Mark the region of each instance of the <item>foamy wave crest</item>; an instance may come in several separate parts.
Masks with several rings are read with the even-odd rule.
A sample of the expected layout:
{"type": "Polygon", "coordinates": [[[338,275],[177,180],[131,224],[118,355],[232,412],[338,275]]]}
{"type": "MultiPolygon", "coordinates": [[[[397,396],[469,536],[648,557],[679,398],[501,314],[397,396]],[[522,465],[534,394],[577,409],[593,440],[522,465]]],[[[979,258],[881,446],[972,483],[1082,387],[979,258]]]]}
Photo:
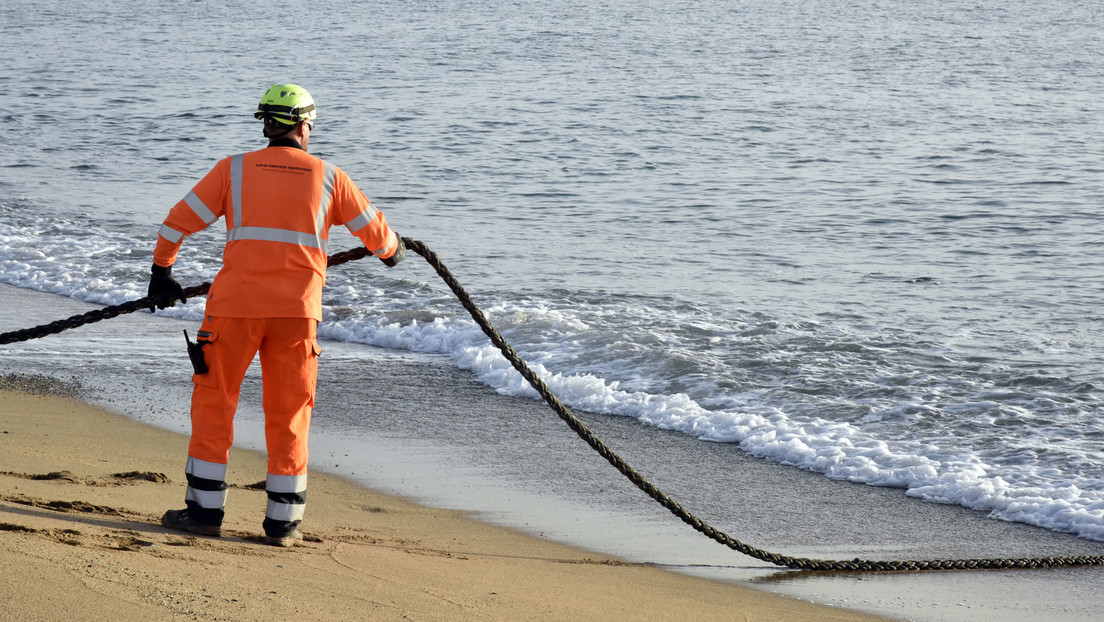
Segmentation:
{"type": "MultiPolygon", "coordinates": [[[[565,404],[574,409],[633,418],[658,428],[682,432],[706,441],[734,443],[753,455],[851,482],[906,489],[908,495],[935,502],[953,504],[990,512],[994,518],[1026,523],[1095,540],[1104,540],[1104,497],[1098,492],[1082,490],[1073,485],[1050,488],[1013,486],[995,474],[976,455],[923,443],[899,441],[889,442],[870,436],[854,424],[809,417],[792,417],[781,411],[756,404],[753,396],[747,398],[747,410],[707,410],[685,394],[661,395],[622,389],[620,383],[592,374],[568,374],[551,371],[542,362],[530,362],[530,366],[565,404]]],[[[364,322],[342,327],[340,321],[325,330],[331,337],[450,356],[460,368],[471,370],[484,383],[505,395],[538,398],[537,394],[471,320],[457,316],[401,325],[383,325],[370,329],[364,322]]],[[[544,309],[495,309],[499,313],[541,315],[544,309]]],[[[572,322],[557,314],[541,320],[549,325],[572,322]]]]}

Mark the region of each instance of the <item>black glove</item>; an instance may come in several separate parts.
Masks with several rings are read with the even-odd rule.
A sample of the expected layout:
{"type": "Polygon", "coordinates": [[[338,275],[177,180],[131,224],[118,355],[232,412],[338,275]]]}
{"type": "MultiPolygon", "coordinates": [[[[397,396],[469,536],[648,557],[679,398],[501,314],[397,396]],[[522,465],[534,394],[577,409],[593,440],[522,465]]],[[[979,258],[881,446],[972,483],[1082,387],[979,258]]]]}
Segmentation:
{"type": "MultiPolygon", "coordinates": [[[[173,306],[176,300],[186,303],[183,289],[171,275],[171,267],[162,267],[154,264],[151,271],[151,277],[147,297],[161,297],[155,304],[156,308],[162,309],[173,306]]],[[[149,308],[151,314],[154,310],[153,304],[149,308]]]]}
{"type": "Polygon", "coordinates": [[[406,247],[401,237],[396,233],[397,247],[393,255],[387,258],[381,258],[381,260],[387,267],[394,267],[404,259],[406,252],[406,247]]]}

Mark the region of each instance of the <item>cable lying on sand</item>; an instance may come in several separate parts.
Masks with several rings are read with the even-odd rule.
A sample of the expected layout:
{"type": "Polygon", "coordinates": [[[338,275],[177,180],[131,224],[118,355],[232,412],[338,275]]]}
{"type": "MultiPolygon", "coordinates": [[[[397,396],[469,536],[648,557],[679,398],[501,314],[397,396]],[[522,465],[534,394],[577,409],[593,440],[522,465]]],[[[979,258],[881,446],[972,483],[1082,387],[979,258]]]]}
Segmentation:
{"type": "MultiPolygon", "coordinates": [[[[704,535],[736,551],[762,561],[787,568],[815,571],[910,571],[1056,568],[1082,566],[1104,566],[1104,556],[1096,555],[1032,558],[882,561],[878,560],[821,560],[779,555],[745,544],[703,522],[638,473],[591,432],[552,392],[545,382],[526,364],[493,326],[437,255],[420,241],[402,237],[407,249],[422,256],[449,287],[462,305],[504,356],[566,424],[589,445],[635,485],[684,522],[704,535]]],[[[148,308],[161,299],[156,297],[147,297],[79,315],[36,327],[0,334],[0,344],[10,344],[58,333],[68,329],[148,308]]],[[[359,247],[329,256],[327,266],[334,266],[372,255],[365,247],[359,247]]],[[[204,295],[210,287],[210,282],[183,289],[186,297],[204,295]]]]}

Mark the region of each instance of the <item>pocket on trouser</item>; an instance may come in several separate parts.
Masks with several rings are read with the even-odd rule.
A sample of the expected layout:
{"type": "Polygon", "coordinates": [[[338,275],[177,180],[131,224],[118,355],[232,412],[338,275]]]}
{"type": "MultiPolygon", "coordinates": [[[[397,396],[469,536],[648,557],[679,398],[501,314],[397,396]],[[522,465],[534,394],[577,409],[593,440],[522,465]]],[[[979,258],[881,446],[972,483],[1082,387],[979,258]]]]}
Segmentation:
{"type": "Polygon", "coordinates": [[[307,355],[307,373],[308,377],[304,379],[306,381],[309,392],[309,397],[307,401],[308,408],[315,408],[315,385],[318,381],[318,358],[322,353],[322,349],[318,344],[318,339],[312,338],[307,340],[307,346],[310,350],[307,355]]]}
{"type": "Polygon", "coordinates": [[[207,373],[199,374],[193,374],[192,379],[193,383],[202,386],[214,388],[218,386],[217,375],[210,372],[210,362],[214,357],[214,345],[218,338],[219,334],[217,331],[210,331],[201,329],[197,334],[197,338],[196,342],[199,349],[200,354],[206,362],[208,369],[207,373]]]}
{"type": "Polygon", "coordinates": [[[308,460],[308,436],[315,395],[319,356],[321,349],[317,339],[316,321],[306,318],[277,318],[270,320],[269,337],[261,347],[262,380],[264,388],[265,431],[269,460],[269,473],[276,475],[299,475],[306,472],[308,460]]]}
{"type": "Polygon", "coordinates": [[[310,384],[310,397],[309,404],[312,409],[314,406],[315,389],[317,374],[317,360],[321,353],[321,348],[316,339],[312,338],[309,341],[312,352],[311,359],[314,365],[314,378],[310,384]]]}

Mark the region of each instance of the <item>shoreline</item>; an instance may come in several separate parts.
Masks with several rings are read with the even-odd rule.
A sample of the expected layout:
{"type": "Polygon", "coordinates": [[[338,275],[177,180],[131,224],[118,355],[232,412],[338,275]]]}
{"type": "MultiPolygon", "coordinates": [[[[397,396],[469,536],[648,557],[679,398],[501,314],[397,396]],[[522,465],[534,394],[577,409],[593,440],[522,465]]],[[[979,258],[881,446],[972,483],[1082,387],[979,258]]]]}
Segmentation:
{"type": "Polygon", "coordinates": [[[735,584],[694,577],[545,540],[470,518],[466,513],[419,506],[401,498],[369,490],[336,475],[311,471],[304,545],[285,551],[261,543],[264,492],[249,488],[264,477],[264,456],[254,451],[233,448],[229,480],[231,484],[223,539],[196,537],[160,527],[159,514],[182,504],[184,484],[182,473],[187,437],[134,421],[68,397],[48,395],[41,385],[33,394],[0,389],[0,457],[0,558],[5,567],[24,569],[0,578],[0,608],[8,619],[218,619],[241,620],[297,614],[311,619],[546,620],[603,619],[731,619],[737,612],[752,620],[877,620],[875,616],[809,602],[735,584]]]}
{"type": "MultiPolygon", "coordinates": [[[[441,508],[508,531],[649,568],[736,585],[841,609],[921,622],[970,622],[982,616],[1014,622],[1044,619],[1093,620],[1098,618],[1100,568],[1014,571],[836,574],[792,572],[739,555],[693,531],[639,492],[575,436],[538,401],[498,395],[449,361],[327,340],[323,348],[311,448],[312,474],[333,474],[361,490],[380,491],[428,508],[441,508]]],[[[946,559],[1104,554],[1104,544],[1025,525],[994,520],[982,512],[908,498],[902,490],[858,485],[751,457],[732,445],[702,442],[684,434],[653,430],[629,418],[577,412],[593,432],[653,482],[706,521],[749,544],[782,554],[827,559],[946,559]]],[[[190,373],[180,339],[181,320],[140,312],[71,332],[0,348],[0,385],[11,376],[34,376],[130,423],[144,424],[170,434],[186,434],[190,373]]],[[[14,286],[0,285],[0,325],[7,331],[88,311],[96,305],[14,286]]],[[[262,448],[259,367],[254,365],[244,383],[231,470],[241,467],[242,448],[262,448]]],[[[182,479],[184,448],[161,470],[173,480],[182,479]]],[[[159,529],[160,512],[181,505],[183,486],[167,500],[149,519],[159,529]]],[[[319,492],[312,479],[307,522],[315,521],[319,492]]],[[[259,532],[259,519],[246,517],[242,533],[259,532]]],[[[263,467],[238,483],[246,486],[263,478],[263,467]]],[[[6,407],[0,402],[0,428],[6,420],[6,407]]],[[[0,452],[0,472],[10,470],[0,452]]],[[[230,504],[245,493],[233,489],[230,504]]],[[[61,468],[49,463],[42,474],[61,468]]]]}

